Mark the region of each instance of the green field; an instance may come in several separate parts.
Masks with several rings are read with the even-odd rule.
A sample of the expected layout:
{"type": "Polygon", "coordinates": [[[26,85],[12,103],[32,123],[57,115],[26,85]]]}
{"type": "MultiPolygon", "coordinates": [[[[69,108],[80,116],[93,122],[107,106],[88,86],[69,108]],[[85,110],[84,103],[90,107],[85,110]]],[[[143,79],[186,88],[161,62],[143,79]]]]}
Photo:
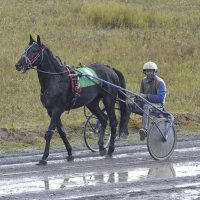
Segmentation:
{"type": "MultiPolygon", "coordinates": [[[[159,68],[159,75],[165,80],[167,87],[167,110],[173,112],[179,113],[186,112],[200,112],[200,61],[199,57],[200,53],[200,0],[151,0],[117,0],[113,1],[95,0],[5,0],[0,0],[0,17],[1,21],[0,26],[0,78],[1,82],[0,87],[0,127],[10,130],[23,129],[45,129],[48,125],[49,119],[39,100],[40,88],[36,72],[32,70],[27,73],[22,75],[15,70],[15,64],[18,60],[28,44],[30,32],[35,37],[39,34],[43,42],[53,51],[55,55],[58,55],[70,65],[76,66],[80,62],[85,65],[97,62],[103,63],[114,66],[122,71],[125,77],[128,89],[136,93],[138,92],[141,79],[143,78],[142,69],[144,62],[151,60],[156,62],[159,68]]],[[[78,109],[62,115],[64,125],[74,130],[79,129],[84,120],[83,115],[83,109],[78,109]]]]}

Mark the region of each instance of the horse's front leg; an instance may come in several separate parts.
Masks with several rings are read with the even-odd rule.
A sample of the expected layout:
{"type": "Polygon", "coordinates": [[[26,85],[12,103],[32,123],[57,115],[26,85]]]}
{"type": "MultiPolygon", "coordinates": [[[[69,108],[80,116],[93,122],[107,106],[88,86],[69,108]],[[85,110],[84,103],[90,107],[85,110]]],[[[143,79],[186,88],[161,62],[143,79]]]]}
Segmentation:
{"type": "Polygon", "coordinates": [[[50,116],[51,116],[51,119],[50,124],[47,131],[46,132],[44,137],[46,142],[44,152],[41,160],[39,160],[39,165],[43,165],[47,164],[47,159],[49,155],[50,143],[52,137],[57,124],[59,120],[62,113],[62,112],[58,111],[60,110],[56,110],[52,112],[50,116]]]}
{"type": "Polygon", "coordinates": [[[57,129],[61,138],[62,139],[68,153],[68,155],[67,160],[70,161],[74,160],[74,157],[72,155],[72,148],[66,137],[66,134],[64,128],[60,119],[59,120],[57,124],[57,129]]]}

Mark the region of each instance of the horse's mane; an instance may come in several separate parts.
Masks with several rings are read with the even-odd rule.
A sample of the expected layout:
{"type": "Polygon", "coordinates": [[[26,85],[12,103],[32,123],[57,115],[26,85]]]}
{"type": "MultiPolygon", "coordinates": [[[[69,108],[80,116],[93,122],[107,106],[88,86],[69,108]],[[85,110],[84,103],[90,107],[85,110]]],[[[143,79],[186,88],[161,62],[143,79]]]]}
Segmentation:
{"type": "Polygon", "coordinates": [[[56,56],[54,56],[54,55],[50,49],[49,50],[48,46],[44,46],[46,47],[46,50],[49,56],[50,61],[52,62],[57,72],[63,71],[64,69],[63,65],[62,64],[56,56]]]}

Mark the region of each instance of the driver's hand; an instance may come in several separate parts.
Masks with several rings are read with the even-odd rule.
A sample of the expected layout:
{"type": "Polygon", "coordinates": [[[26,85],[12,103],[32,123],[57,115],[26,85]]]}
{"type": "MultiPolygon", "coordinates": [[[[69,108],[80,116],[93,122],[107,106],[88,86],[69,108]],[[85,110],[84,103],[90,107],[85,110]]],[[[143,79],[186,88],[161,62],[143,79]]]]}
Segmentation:
{"type": "Polygon", "coordinates": [[[148,96],[146,94],[140,93],[140,97],[141,95],[144,99],[145,98],[148,96]]]}

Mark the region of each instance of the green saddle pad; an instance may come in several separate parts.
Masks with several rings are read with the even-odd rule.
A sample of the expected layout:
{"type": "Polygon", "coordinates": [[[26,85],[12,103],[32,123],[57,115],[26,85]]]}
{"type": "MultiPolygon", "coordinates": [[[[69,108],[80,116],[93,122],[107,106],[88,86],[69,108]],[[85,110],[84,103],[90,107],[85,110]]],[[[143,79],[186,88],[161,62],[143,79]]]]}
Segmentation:
{"type": "MultiPolygon", "coordinates": [[[[85,76],[81,76],[79,80],[79,83],[80,87],[86,87],[94,85],[99,84],[100,81],[94,78],[85,76]]],[[[97,76],[94,70],[91,69],[87,67],[79,67],[81,68],[77,68],[76,71],[77,74],[86,74],[90,75],[94,77],[98,77],[97,76]]]]}

